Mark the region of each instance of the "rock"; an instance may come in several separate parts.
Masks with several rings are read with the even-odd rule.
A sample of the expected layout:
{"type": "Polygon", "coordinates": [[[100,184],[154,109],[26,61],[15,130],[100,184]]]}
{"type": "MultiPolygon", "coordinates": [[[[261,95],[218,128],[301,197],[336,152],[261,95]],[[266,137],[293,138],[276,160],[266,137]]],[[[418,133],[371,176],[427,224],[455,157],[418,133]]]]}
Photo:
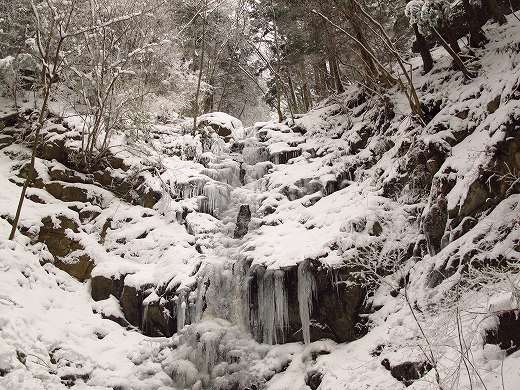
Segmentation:
{"type": "Polygon", "coordinates": [[[95,203],[96,199],[92,197],[86,189],[82,188],[62,182],[50,182],[45,184],[45,189],[52,195],[56,198],[61,200],[65,202],[79,202],[86,203],[88,202],[95,203]]]}
{"type": "Polygon", "coordinates": [[[171,310],[165,307],[158,301],[150,302],[145,308],[141,328],[144,334],[151,337],[170,337],[176,332],[176,317],[172,316],[171,310]]]}
{"type": "Polygon", "coordinates": [[[86,175],[77,172],[71,169],[58,167],[53,166],[48,172],[50,177],[52,181],[59,181],[69,183],[81,183],[92,184],[93,182],[92,178],[86,175]]]}
{"type": "Polygon", "coordinates": [[[450,236],[450,240],[451,242],[456,240],[467,233],[468,232],[476,225],[478,221],[475,218],[471,217],[465,217],[459,224],[451,233],[450,236]]]}
{"type": "Polygon", "coordinates": [[[94,301],[99,301],[107,299],[112,295],[118,299],[121,299],[124,283],[124,279],[126,275],[121,275],[118,279],[114,276],[108,277],[100,275],[95,275],[91,280],[91,295],[94,301]]]}
{"type": "Polygon", "coordinates": [[[76,222],[64,216],[57,216],[60,225],[55,227],[51,217],[46,217],[42,219],[43,226],[39,230],[38,241],[44,243],[54,258],[54,265],[80,281],[84,281],[90,277],[94,264],[93,260],[86,254],[82,252],[84,248],[80,243],[69,237],[65,232],[69,229],[74,232],[78,232],[78,226],[76,222]]]}
{"type": "Polygon", "coordinates": [[[10,145],[14,142],[14,138],[12,136],[4,135],[0,135],[0,150],[10,145]]]}
{"type": "Polygon", "coordinates": [[[73,220],[59,214],[56,218],[59,222],[59,225],[55,227],[51,217],[46,217],[42,219],[43,226],[40,229],[38,239],[41,242],[45,243],[53,256],[63,257],[76,250],[83,249],[83,247],[77,242],[68,237],[65,232],[68,228],[74,232],[78,232],[78,224],[73,220]]]}
{"type": "Polygon", "coordinates": [[[447,201],[443,196],[439,196],[433,203],[424,217],[422,225],[423,227],[423,232],[426,238],[428,245],[428,250],[431,256],[432,256],[439,252],[441,247],[441,241],[444,234],[448,218],[447,201]]]}
{"type": "Polygon", "coordinates": [[[302,152],[302,150],[298,148],[289,148],[286,150],[278,151],[270,153],[270,161],[275,164],[286,164],[292,159],[301,156],[302,152]]]}
{"type": "Polygon", "coordinates": [[[378,237],[382,234],[383,230],[383,229],[379,221],[374,221],[369,227],[367,231],[370,236],[374,236],[378,237]]]}
{"type": "MultiPolygon", "coordinates": [[[[346,281],[350,278],[347,267],[333,270],[316,261],[313,267],[313,273],[316,283],[316,296],[311,315],[310,334],[311,341],[328,338],[338,342],[352,341],[358,337],[356,326],[358,322],[358,317],[364,297],[364,291],[360,286],[354,283],[341,283],[335,284],[334,281],[346,281]]],[[[284,270],[284,288],[287,295],[288,323],[283,332],[278,328],[277,338],[286,342],[298,342],[303,340],[302,327],[299,310],[298,291],[298,266],[292,266],[284,270]]],[[[265,272],[265,268],[258,267],[251,271],[251,277],[249,283],[251,315],[252,323],[258,324],[259,309],[258,304],[258,289],[265,272]]],[[[263,341],[261,332],[253,327],[252,331],[258,341],[263,341]]]]}
{"type": "Polygon", "coordinates": [[[57,259],[54,261],[54,265],[58,268],[62,270],[67,273],[81,282],[90,279],[92,270],[95,265],[94,261],[86,254],[83,254],[78,257],[70,258],[65,259],[67,260],[57,259]]]}
{"type": "MultiPolygon", "coordinates": [[[[34,188],[38,188],[40,189],[44,187],[44,181],[42,177],[41,177],[36,169],[33,169],[32,176],[32,181],[30,186],[34,188]]],[[[22,168],[18,171],[17,176],[21,178],[26,179],[29,177],[30,167],[30,163],[26,163],[28,164],[24,164],[22,168]]]]}
{"type": "Polygon", "coordinates": [[[141,204],[143,207],[153,209],[153,208],[162,197],[162,194],[158,191],[156,191],[149,189],[141,196],[142,203],[141,204]]]}
{"type": "Polygon", "coordinates": [[[126,165],[123,158],[117,157],[112,154],[108,154],[106,157],[107,164],[112,168],[115,169],[120,169],[124,171],[127,171],[131,168],[127,165],[126,165]]]}
{"type": "Polygon", "coordinates": [[[383,359],[381,363],[386,369],[390,371],[392,376],[401,382],[406,386],[410,386],[414,381],[421,378],[434,367],[428,362],[405,362],[391,367],[390,361],[387,359],[383,359]]]}
{"type": "Polygon", "coordinates": [[[64,142],[61,138],[57,140],[49,141],[45,141],[39,144],[38,149],[38,157],[39,157],[45,160],[55,160],[65,165],[69,164],[68,163],[68,154],[65,147],[64,142]]]}
{"type": "Polygon", "coordinates": [[[487,109],[488,113],[492,114],[500,107],[501,95],[499,95],[497,96],[487,104],[487,109]]]}
{"type": "Polygon", "coordinates": [[[1,123],[3,127],[11,127],[16,125],[19,119],[19,115],[17,111],[13,111],[15,112],[4,113],[0,114],[0,123],[1,123]]]}
{"type": "Polygon", "coordinates": [[[495,328],[485,330],[485,342],[488,344],[492,344],[499,345],[501,349],[505,350],[507,355],[509,355],[519,350],[520,350],[520,310],[509,310],[503,311],[497,314],[497,324],[495,328]]]}
{"type": "Polygon", "coordinates": [[[79,212],[79,216],[81,223],[86,223],[90,222],[96,218],[101,214],[101,210],[99,209],[98,211],[97,207],[84,207],[86,208],[82,208],[79,212]]]}
{"type": "Polygon", "coordinates": [[[239,211],[237,218],[236,227],[234,233],[234,238],[239,239],[243,237],[247,234],[249,224],[251,220],[251,213],[249,205],[241,205],[239,211]]]}
{"type": "Polygon", "coordinates": [[[306,373],[305,378],[305,382],[307,386],[311,388],[311,390],[317,390],[321,384],[323,377],[324,376],[322,372],[315,370],[311,370],[306,373]]]}
{"type": "Polygon", "coordinates": [[[121,308],[124,314],[127,321],[131,324],[137,327],[141,326],[142,322],[142,318],[143,310],[142,306],[143,298],[141,291],[132,286],[124,285],[121,295],[120,302],[121,308]]]}

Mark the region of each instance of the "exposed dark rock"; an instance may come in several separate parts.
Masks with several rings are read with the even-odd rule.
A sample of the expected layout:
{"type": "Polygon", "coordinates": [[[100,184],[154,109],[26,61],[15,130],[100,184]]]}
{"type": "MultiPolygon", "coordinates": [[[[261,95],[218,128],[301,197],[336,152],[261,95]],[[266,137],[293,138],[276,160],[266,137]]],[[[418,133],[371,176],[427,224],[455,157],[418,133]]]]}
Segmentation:
{"type": "Polygon", "coordinates": [[[302,150],[301,149],[291,148],[293,149],[272,153],[270,156],[270,161],[275,164],[287,164],[289,160],[298,157],[302,154],[302,150]]]}
{"type": "Polygon", "coordinates": [[[387,359],[383,359],[381,363],[386,369],[390,371],[393,377],[401,382],[406,386],[410,386],[414,381],[421,378],[429,372],[433,367],[429,362],[405,362],[391,367],[390,361],[387,359]]]}
{"type": "Polygon", "coordinates": [[[492,114],[500,107],[501,96],[499,95],[497,96],[487,104],[487,109],[488,113],[492,114]]]}
{"type": "MultiPolygon", "coordinates": [[[[40,176],[36,169],[33,169],[32,176],[32,181],[30,184],[31,187],[40,189],[44,187],[44,180],[40,176]]],[[[30,169],[30,163],[27,163],[22,166],[18,172],[17,176],[21,178],[26,179],[29,177],[30,169]]]]}
{"type": "Polygon", "coordinates": [[[143,295],[141,291],[132,286],[125,285],[122,290],[120,301],[121,308],[126,319],[129,323],[137,327],[141,326],[142,322],[143,309],[142,306],[143,299],[143,295]]]}
{"type": "Polygon", "coordinates": [[[43,225],[39,232],[38,241],[45,243],[49,251],[54,256],[54,265],[58,268],[66,272],[70,275],[81,281],[88,279],[94,266],[94,262],[87,254],[83,252],[84,248],[80,243],[69,237],[66,233],[67,229],[73,232],[78,232],[78,226],[76,222],[64,216],[60,215],[56,217],[60,225],[55,227],[51,217],[45,217],[42,221],[43,225]]]}
{"type": "Polygon", "coordinates": [[[93,260],[86,254],[81,254],[80,256],[73,258],[69,257],[66,259],[55,259],[54,264],[56,267],[64,271],[73,277],[77,279],[82,282],[90,278],[92,269],[93,269],[95,264],[93,260]]]}
{"type": "Polygon", "coordinates": [[[478,222],[476,218],[470,217],[465,217],[460,223],[451,233],[450,237],[450,241],[454,241],[461,237],[471,230],[477,223],[478,222]]]}
{"type": "Polygon", "coordinates": [[[12,136],[4,135],[0,135],[0,150],[10,145],[14,142],[14,138],[12,136]]]}
{"type": "Polygon", "coordinates": [[[99,210],[94,209],[90,207],[84,207],[86,208],[82,208],[79,212],[79,217],[81,222],[84,223],[90,222],[96,218],[101,214],[101,211],[99,210]]]}
{"type": "Polygon", "coordinates": [[[176,318],[173,314],[172,311],[174,304],[170,302],[171,310],[165,306],[158,300],[150,303],[144,308],[143,322],[142,320],[141,329],[145,335],[155,337],[170,337],[175,333],[177,324],[176,323],[176,318]]]}
{"type": "Polygon", "coordinates": [[[142,201],[141,205],[144,207],[153,209],[153,208],[158,201],[162,198],[162,194],[160,192],[148,189],[147,189],[141,197],[142,201]]]}
{"type": "Polygon", "coordinates": [[[236,227],[234,233],[234,238],[239,239],[243,237],[247,234],[249,224],[251,220],[251,213],[249,205],[244,204],[240,206],[239,212],[237,218],[236,227]]]}
{"type": "Polygon", "coordinates": [[[488,344],[494,344],[499,345],[501,349],[505,350],[507,355],[509,355],[519,350],[520,350],[520,310],[507,310],[497,314],[497,324],[494,328],[486,330],[485,342],[488,344]]]}
{"type": "Polygon", "coordinates": [[[16,125],[19,119],[19,113],[15,111],[15,112],[6,113],[0,114],[0,123],[1,123],[3,127],[11,127],[16,125]]]}
{"type": "Polygon", "coordinates": [[[56,167],[52,167],[48,172],[50,178],[54,181],[59,181],[69,183],[79,183],[92,184],[93,182],[92,178],[88,176],[71,169],[65,168],[56,167]]]}
{"type": "Polygon", "coordinates": [[[37,156],[45,160],[55,160],[65,165],[69,165],[69,154],[65,147],[64,140],[60,139],[56,140],[50,141],[45,141],[39,144],[37,156]]]}
{"type": "Polygon", "coordinates": [[[124,279],[126,275],[122,275],[117,278],[114,276],[109,277],[98,275],[91,278],[91,295],[94,300],[97,301],[108,299],[112,295],[118,299],[120,299],[122,294],[124,283],[124,279]]]}
{"type": "Polygon", "coordinates": [[[441,196],[436,199],[432,204],[423,219],[423,232],[426,238],[430,255],[434,255],[439,252],[441,245],[441,240],[444,234],[448,217],[447,202],[445,198],[441,196]]]}
{"type": "Polygon", "coordinates": [[[317,390],[321,384],[323,377],[324,376],[322,372],[315,370],[311,370],[306,373],[305,378],[305,384],[311,388],[311,390],[317,390]]]}
{"type": "Polygon", "coordinates": [[[61,200],[64,202],[74,202],[91,203],[95,205],[101,205],[101,197],[86,189],[75,185],[57,181],[53,181],[45,184],[45,189],[52,195],[56,198],[61,200]]]}

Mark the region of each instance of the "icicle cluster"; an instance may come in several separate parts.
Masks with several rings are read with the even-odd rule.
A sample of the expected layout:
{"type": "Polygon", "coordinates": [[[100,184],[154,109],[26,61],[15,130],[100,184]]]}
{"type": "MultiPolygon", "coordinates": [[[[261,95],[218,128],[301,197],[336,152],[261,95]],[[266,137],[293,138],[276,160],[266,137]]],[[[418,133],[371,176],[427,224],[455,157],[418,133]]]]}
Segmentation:
{"type": "Polygon", "coordinates": [[[187,182],[176,183],[173,188],[174,192],[179,198],[184,199],[188,199],[202,195],[206,181],[202,178],[197,177],[195,178],[190,178],[187,182]]]}
{"type": "Polygon", "coordinates": [[[284,343],[286,330],[289,322],[287,291],[284,283],[285,273],[281,270],[267,270],[262,275],[258,275],[258,293],[257,297],[258,309],[258,332],[261,337],[262,342],[270,344],[284,343]]]}
{"type": "Polygon", "coordinates": [[[269,161],[269,157],[270,157],[268,148],[264,146],[245,146],[242,152],[243,161],[247,164],[252,165],[262,162],[269,161]]]}
{"type": "Polygon", "coordinates": [[[186,294],[183,290],[179,295],[177,299],[177,332],[178,332],[183,329],[186,324],[186,313],[187,303],[186,294]]]}
{"type": "Polygon", "coordinates": [[[230,161],[232,162],[217,164],[210,164],[207,168],[203,169],[201,173],[217,181],[225,183],[231,186],[238,187],[241,185],[240,178],[240,164],[234,161],[230,161]]]}
{"type": "Polygon", "coordinates": [[[310,323],[313,306],[313,301],[316,296],[316,282],[313,275],[310,261],[304,261],[298,265],[298,293],[299,311],[302,327],[303,337],[305,344],[310,344],[310,323]]]}
{"type": "Polygon", "coordinates": [[[206,198],[204,202],[202,202],[201,207],[201,211],[213,215],[217,215],[225,209],[230,201],[230,187],[226,184],[215,182],[205,184],[203,191],[203,194],[206,198]]]}

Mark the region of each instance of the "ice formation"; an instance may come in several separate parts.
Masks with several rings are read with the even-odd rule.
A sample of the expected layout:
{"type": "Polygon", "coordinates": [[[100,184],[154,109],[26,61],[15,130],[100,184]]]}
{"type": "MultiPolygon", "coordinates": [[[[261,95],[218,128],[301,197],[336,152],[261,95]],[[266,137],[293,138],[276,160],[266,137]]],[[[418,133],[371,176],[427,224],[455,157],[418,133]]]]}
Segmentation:
{"type": "Polygon", "coordinates": [[[300,318],[301,320],[303,337],[305,344],[310,344],[310,324],[313,305],[313,300],[316,296],[316,282],[312,272],[310,261],[304,261],[298,265],[298,297],[300,318]]]}
{"type": "Polygon", "coordinates": [[[284,284],[285,275],[282,270],[268,270],[258,275],[258,293],[257,297],[258,301],[258,333],[257,337],[264,343],[271,344],[284,343],[286,330],[289,321],[287,291],[284,284]]]}
{"type": "Polygon", "coordinates": [[[207,168],[203,169],[201,173],[211,178],[216,181],[222,182],[234,187],[237,187],[241,185],[240,174],[241,171],[240,164],[234,161],[230,161],[226,163],[210,163],[207,168]]]}
{"type": "Polygon", "coordinates": [[[270,157],[268,148],[264,146],[245,146],[242,153],[243,160],[246,164],[253,165],[257,164],[262,162],[269,161],[269,157],[270,157]]]}
{"type": "Polygon", "coordinates": [[[177,300],[177,331],[179,331],[183,329],[186,324],[186,311],[187,305],[186,294],[185,292],[181,292],[177,300]]]}
{"type": "Polygon", "coordinates": [[[212,182],[213,183],[208,183],[204,186],[203,193],[206,198],[201,205],[201,211],[209,214],[218,216],[223,210],[225,210],[230,201],[230,187],[222,183],[212,182]]]}
{"type": "Polygon", "coordinates": [[[187,181],[175,183],[173,187],[173,191],[179,198],[184,199],[188,199],[203,195],[204,189],[206,182],[203,177],[191,177],[187,181]]]}

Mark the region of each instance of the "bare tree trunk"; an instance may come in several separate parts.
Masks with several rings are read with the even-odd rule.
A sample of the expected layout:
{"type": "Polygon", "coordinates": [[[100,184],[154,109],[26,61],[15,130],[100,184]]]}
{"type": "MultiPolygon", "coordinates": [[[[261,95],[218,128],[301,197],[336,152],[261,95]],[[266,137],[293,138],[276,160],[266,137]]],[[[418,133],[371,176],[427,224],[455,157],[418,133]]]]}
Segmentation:
{"type": "Polygon", "coordinates": [[[279,122],[281,122],[284,120],[284,116],[281,107],[281,92],[279,84],[280,84],[277,77],[276,80],[276,108],[278,116],[279,122]]]}
{"type": "Polygon", "coordinates": [[[333,76],[335,87],[335,89],[337,93],[342,93],[345,91],[343,86],[342,84],[337,57],[334,55],[332,55],[329,61],[331,65],[331,69],[333,76]]]}
{"type": "Polygon", "coordinates": [[[290,96],[290,102],[289,102],[292,106],[292,112],[298,112],[299,110],[298,104],[294,87],[290,71],[287,69],[286,71],[287,75],[289,88],[290,96]]]}
{"type": "Polygon", "coordinates": [[[471,79],[473,76],[466,67],[465,65],[460,58],[457,53],[452,47],[442,36],[437,29],[433,28],[434,35],[436,36],[439,42],[450,55],[451,55],[454,60],[456,65],[463,73],[466,78],[471,79]]]}
{"type": "Polygon", "coordinates": [[[499,8],[496,0],[487,0],[487,3],[490,11],[492,15],[496,22],[500,25],[506,24],[507,20],[503,13],[501,12],[499,8]]]}
{"type": "Polygon", "coordinates": [[[414,43],[422,58],[423,64],[423,71],[426,75],[433,67],[434,62],[429,49],[428,49],[426,41],[424,37],[420,32],[416,22],[412,26],[416,37],[416,41],[414,43]]]}
{"type": "Polygon", "coordinates": [[[36,126],[31,157],[28,175],[23,185],[11,231],[9,236],[9,240],[14,240],[19,222],[27,188],[31,185],[34,178],[34,172],[35,162],[38,145],[39,136],[45,120],[52,81],[45,82],[43,102],[42,101],[41,109],[36,126]]]}
{"type": "Polygon", "coordinates": [[[202,79],[204,62],[205,48],[205,42],[207,15],[207,0],[205,0],[204,3],[203,20],[202,41],[200,61],[200,65],[196,92],[194,101],[193,118],[193,132],[195,132],[197,125],[197,118],[199,114],[199,99],[202,79]]]}
{"type": "Polygon", "coordinates": [[[477,19],[474,9],[468,0],[462,0],[463,5],[467,19],[468,26],[470,31],[469,42],[469,47],[482,47],[488,40],[481,29],[477,19]]]}
{"type": "Polygon", "coordinates": [[[300,78],[302,82],[302,98],[305,110],[305,111],[309,111],[312,106],[312,98],[309,86],[307,79],[307,75],[305,69],[305,62],[303,61],[299,63],[300,78]]]}

